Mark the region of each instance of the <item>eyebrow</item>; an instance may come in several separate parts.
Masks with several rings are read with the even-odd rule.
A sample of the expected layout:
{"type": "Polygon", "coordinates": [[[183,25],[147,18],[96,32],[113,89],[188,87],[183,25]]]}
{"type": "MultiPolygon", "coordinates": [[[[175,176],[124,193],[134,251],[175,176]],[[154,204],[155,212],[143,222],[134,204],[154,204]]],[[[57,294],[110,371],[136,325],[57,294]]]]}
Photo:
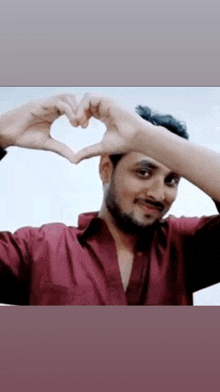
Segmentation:
{"type": "MultiPolygon", "coordinates": [[[[156,170],[154,171],[159,170],[159,167],[151,162],[152,161],[149,161],[145,159],[140,161],[135,164],[135,167],[141,167],[143,169],[147,169],[156,170]]],[[[179,178],[181,177],[175,172],[173,171],[170,171],[167,175],[166,177],[173,176],[175,176],[179,178]]]]}
{"type": "Polygon", "coordinates": [[[157,166],[151,162],[145,159],[145,160],[140,161],[135,164],[135,167],[140,167],[141,165],[141,168],[146,169],[151,169],[155,170],[159,169],[158,166],[157,166]]]}

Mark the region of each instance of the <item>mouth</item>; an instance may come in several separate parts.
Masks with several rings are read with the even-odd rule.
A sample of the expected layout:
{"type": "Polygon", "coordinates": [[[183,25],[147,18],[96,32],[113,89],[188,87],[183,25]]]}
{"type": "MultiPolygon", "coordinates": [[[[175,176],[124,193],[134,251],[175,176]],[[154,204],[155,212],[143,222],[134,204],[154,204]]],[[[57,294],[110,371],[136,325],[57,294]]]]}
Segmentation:
{"type": "Polygon", "coordinates": [[[158,206],[152,203],[148,203],[148,202],[142,200],[138,200],[137,203],[146,213],[157,213],[162,211],[163,209],[163,207],[158,205],[158,206]]]}

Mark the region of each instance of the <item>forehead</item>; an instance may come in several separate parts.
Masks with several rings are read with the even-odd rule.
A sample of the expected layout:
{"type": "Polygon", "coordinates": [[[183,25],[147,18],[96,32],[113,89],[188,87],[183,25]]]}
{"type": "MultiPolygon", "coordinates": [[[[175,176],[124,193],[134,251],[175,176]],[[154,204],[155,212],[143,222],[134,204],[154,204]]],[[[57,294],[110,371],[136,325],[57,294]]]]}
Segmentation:
{"type": "Polygon", "coordinates": [[[170,169],[157,161],[146,155],[141,153],[135,152],[130,152],[125,155],[119,162],[121,169],[131,169],[137,167],[148,167],[157,170],[162,171],[165,175],[171,172],[170,169]]]}

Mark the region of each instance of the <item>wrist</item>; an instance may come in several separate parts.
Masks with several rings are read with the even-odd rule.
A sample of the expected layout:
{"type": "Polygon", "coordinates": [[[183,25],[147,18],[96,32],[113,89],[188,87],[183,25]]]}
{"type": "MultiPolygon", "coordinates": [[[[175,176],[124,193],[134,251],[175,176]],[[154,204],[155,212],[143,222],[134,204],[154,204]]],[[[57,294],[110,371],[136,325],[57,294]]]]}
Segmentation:
{"type": "Polygon", "coordinates": [[[138,116],[137,121],[138,119],[137,126],[137,131],[134,140],[135,151],[148,155],[148,150],[150,150],[150,146],[152,139],[152,138],[155,133],[157,127],[158,129],[158,127],[147,121],[138,116]]]}

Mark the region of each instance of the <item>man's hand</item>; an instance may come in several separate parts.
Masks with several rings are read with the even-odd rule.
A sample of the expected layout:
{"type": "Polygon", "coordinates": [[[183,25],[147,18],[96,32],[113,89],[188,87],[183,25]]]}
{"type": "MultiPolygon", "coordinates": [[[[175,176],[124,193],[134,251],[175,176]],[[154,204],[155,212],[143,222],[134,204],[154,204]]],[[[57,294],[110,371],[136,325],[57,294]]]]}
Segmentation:
{"type": "MultiPolygon", "coordinates": [[[[76,114],[77,119],[82,128],[86,128],[89,123],[89,119],[93,117],[103,122],[107,128],[102,140],[96,144],[85,148],[76,153],[75,159],[75,163],[79,163],[81,160],[104,154],[118,154],[133,151],[138,151],[137,137],[142,119],[136,113],[131,113],[109,97],[98,95],[85,94],[78,107],[76,114]]],[[[153,125],[144,120],[146,128],[148,123],[151,129],[153,125]]]]}
{"type": "Polygon", "coordinates": [[[53,122],[62,115],[66,115],[72,125],[76,127],[79,125],[75,115],[77,105],[75,95],[73,94],[58,94],[45,99],[31,101],[26,104],[5,113],[0,118],[0,145],[2,148],[6,148],[10,146],[16,146],[34,149],[39,149],[52,151],[66,158],[71,162],[75,162],[75,154],[68,146],[52,138],[50,133],[53,122]]]}

